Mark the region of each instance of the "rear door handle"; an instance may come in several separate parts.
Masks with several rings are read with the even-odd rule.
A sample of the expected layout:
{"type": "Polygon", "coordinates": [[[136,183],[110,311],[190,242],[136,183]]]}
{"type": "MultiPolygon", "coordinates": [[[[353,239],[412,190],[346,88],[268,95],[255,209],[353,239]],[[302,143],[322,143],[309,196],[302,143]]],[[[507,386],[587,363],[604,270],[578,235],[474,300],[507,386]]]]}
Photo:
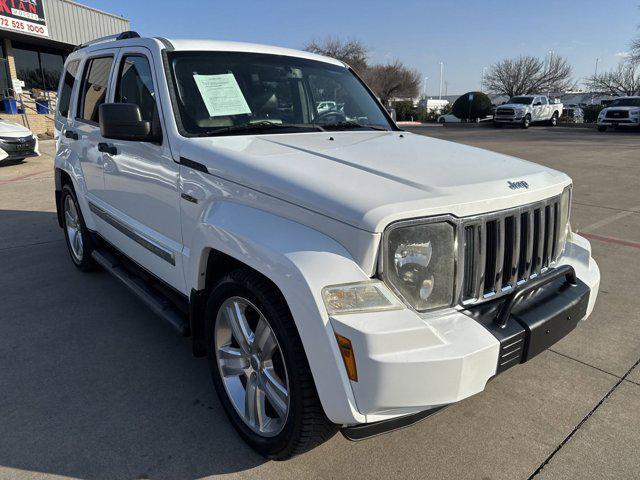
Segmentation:
{"type": "Polygon", "coordinates": [[[71,130],[65,130],[65,137],[70,139],[77,140],[79,139],[79,137],[77,133],[71,130]]]}
{"type": "Polygon", "coordinates": [[[97,147],[100,152],[106,153],[110,155],[117,155],[118,152],[116,147],[112,145],[107,143],[101,142],[102,143],[98,143],[98,147],[97,147]]]}

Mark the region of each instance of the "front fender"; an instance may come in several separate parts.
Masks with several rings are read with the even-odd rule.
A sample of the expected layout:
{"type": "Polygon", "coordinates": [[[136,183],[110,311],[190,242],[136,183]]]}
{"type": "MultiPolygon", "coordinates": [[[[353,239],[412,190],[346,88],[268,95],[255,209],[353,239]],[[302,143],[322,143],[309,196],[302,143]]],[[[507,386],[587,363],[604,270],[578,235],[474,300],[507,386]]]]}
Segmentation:
{"type": "Polygon", "coordinates": [[[338,424],[351,424],[365,421],[365,417],[358,412],[349,380],[346,373],[330,322],[321,297],[321,288],[333,284],[363,281],[369,278],[360,268],[343,246],[331,238],[313,229],[270,213],[238,203],[224,201],[212,205],[204,214],[194,233],[190,250],[187,280],[191,287],[198,289],[204,288],[208,254],[213,248],[240,261],[269,278],[281,291],[289,306],[306,353],[321,403],[328,418],[338,424]]]}

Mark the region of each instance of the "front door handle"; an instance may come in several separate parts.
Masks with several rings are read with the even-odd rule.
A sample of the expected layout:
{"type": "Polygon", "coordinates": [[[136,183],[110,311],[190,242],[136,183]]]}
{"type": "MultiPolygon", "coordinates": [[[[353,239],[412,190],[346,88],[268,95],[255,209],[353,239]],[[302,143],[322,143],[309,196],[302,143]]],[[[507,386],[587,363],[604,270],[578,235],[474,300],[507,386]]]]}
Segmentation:
{"type": "Polygon", "coordinates": [[[101,142],[102,143],[98,143],[98,150],[101,152],[106,153],[110,155],[117,155],[118,152],[116,147],[112,145],[107,143],[101,142]]]}
{"type": "Polygon", "coordinates": [[[79,137],[77,133],[71,130],[65,130],[65,137],[70,139],[77,140],[79,139],[79,137]]]}

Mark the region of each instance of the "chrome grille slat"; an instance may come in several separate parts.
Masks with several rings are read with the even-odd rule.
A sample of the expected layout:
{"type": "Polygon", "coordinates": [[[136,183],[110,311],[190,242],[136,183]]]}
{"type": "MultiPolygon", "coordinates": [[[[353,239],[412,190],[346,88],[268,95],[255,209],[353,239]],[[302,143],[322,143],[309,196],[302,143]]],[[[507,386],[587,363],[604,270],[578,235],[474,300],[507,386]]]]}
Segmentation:
{"type": "Polygon", "coordinates": [[[521,240],[521,214],[518,213],[513,216],[512,231],[513,232],[511,240],[512,247],[509,277],[509,285],[513,287],[517,284],[519,271],[521,240]]]}
{"type": "Polygon", "coordinates": [[[520,284],[544,272],[555,263],[558,258],[560,222],[560,196],[551,199],[512,209],[500,211],[461,220],[464,234],[464,246],[463,287],[461,288],[462,304],[476,303],[505,294],[520,284]]]}
{"type": "Polygon", "coordinates": [[[476,226],[476,239],[475,243],[476,247],[475,252],[474,273],[475,281],[474,283],[475,287],[474,298],[480,298],[483,293],[484,278],[485,270],[486,246],[485,232],[486,226],[483,221],[476,226]]]}
{"type": "Polygon", "coordinates": [[[505,242],[505,221],[503,218],[495,219],[496,239],[495,248],[496,252],[495,256],[494,283],[494,292],[496,293],[501,291],[502,287],[502,282],[504,262],[505,242]]]}

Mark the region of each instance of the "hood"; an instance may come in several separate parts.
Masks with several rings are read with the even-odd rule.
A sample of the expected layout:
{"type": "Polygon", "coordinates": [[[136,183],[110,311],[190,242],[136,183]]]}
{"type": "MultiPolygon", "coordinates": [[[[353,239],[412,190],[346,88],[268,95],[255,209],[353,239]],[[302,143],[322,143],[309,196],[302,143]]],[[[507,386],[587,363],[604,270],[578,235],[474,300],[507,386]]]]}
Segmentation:
{"type": "Polygon", "coordinates": [[[496,108],[506,108],[521,109],[525,109],[531,107],[531,105],[527,105],[515,103],[514,104],[508,103],[497,106],[496,108]]]}
{"type": "Polygon", "coordinates": [[[606,111],[612,110],[623,111],[629,111],[629,112],[633,111],[640,110],[640,106],[612,106],[602,109],[606,111]]]}
{"type": "Polygon", "coordinates": [[[459,216],[472,215],[530,203],[559,193],[571,181],[565,174],[516,158],[455,143],[404,132],[363,132],[359,131],[193,138],[184,142],[179,155],[206,165],[210,173],[371,232],[380,232],[391,222],[402,219],[447,213],[459,216]]]}
{"type": "Polygon", "coordinates": [[[0,118],[0,137],[4,136],[11,137],[21,137],[33,134],[29,129],[17,123],[0,118]]]}

